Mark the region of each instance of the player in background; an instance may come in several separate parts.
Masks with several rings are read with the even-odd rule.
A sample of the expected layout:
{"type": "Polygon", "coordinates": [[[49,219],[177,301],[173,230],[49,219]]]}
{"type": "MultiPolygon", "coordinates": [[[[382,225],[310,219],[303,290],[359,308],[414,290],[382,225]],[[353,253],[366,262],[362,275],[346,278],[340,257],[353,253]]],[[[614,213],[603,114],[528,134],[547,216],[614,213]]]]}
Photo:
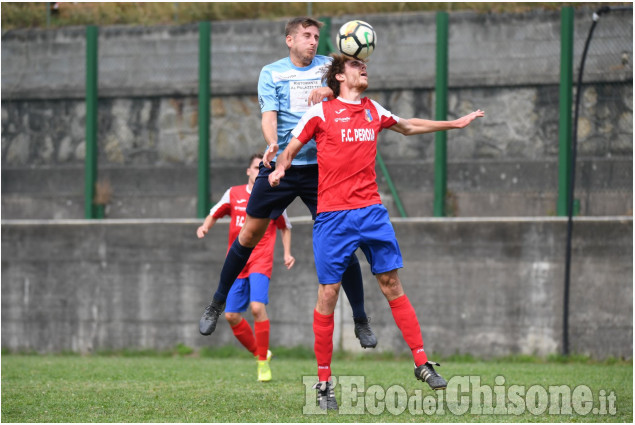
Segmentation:
{"type": "Polygon", "coordinates": [[[412,353],[416,378],[429,384],[435,390],[445,389],[447,382],[435,371],[424,350],[420,326],[414,309],[405,293],[397,271],[403,267],[402,257],[387,210],[381,203],[375,173],[375,160],[377,152],[377,135],[385,128],[407,135],[421,134],[465,127],[484,113],[479,110],[453,121],[433,121],[415,118],[402,119],[392,114],[376,102],[362,95],[368,86],[367,66],[365,62],[334,54],[334,58],[324,78],[337,99],[313,105],[302,118],[292,133],[293,137],[284,152],[279,155],[275,170],[268,177],[272,187],[281,187],[292,160],[314,137],[317,143],[319,174],[318,208],[313,230],[313,247],[319,283],[317,304],[314,313],[315,352],[318,366],[317,394],[321,409],[337,409],[331,378],[331,362],[333,346],[334,310],[338,299],[341,279],[349,257],[358,247],[362,249],[389,305],[394,319],[412,353]]]}
{"type": "MultiPolygon", "coordinates": [[[[277,228],[281,230],[284,253],[284,263],[288,270],[294,265],[295,260],[291,253],[291,225],[285,211],[275,220],[271,221],[263,237],[255,248],[252,256],[238,276],[227,297],[225,317],[238,341],[258,359],[258,381],[270,381],[272,377],[269,362],[271,358],[269,343],[270,323],[266,312],[269,284],[272,272],[277,228]],[[254,332],[247,321],[241,314],[247,310],[249,305],[254,319],[254,332]]],[[[228,250],[245,223],[246,206],[259,170],[259,165],[263,154],[255,154],[250,159],[250,164],[247,170],[248,181],[246,185],[234,186],[228,189],[218,203],[212,207],[204,222],[197,230],[197,238],[203,238],[219,219],[225,216],[231,217],[228,239],[228,250]]]]}
{"type": "MultiPolygon", "coordinates": [[[[329,87],[323,87],[322,77],[332,58],[316,55],[322,23],[311,18],[300,17],[289,20],[285,29],[285,37],[289,52],[289,56],[263,67],[259,76],[258,92],[262,115],[262,131],[268,146],[261,169],[248,204],[245,224],[228,252],[212,302],[208,305],[199,322],[199,332],[207,336],[214,331],[219,315],[223,310],[226,296],[236,277],[250,257],[253,248],[261,238],[271,219],[278,217],[296,197],[300,197],[315,219],[317,204],[318,171],[315,141],[311,141],[298,153],[281,188],[274,190],[270,187],[267,178],[278,150],[282,151],[291,138],[291,132],[309,106],[333,95],[329,87]]],[[[363,283],[360,266],[356,256],[352,255],[342,279],[342,285],[352,308],[356,335],[362,347],[371,348],[376,346],[377,340],[371,329],[364,307],[363,283]]]]}

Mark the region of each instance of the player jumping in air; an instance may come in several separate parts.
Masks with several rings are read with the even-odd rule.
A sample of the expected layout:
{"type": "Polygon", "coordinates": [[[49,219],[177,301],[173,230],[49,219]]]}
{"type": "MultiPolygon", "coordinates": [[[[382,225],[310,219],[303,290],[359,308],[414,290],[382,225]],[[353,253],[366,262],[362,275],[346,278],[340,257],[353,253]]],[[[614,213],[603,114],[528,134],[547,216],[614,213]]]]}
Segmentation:
{"type": "MultiPolygon", "coordinates": [[[[258,381],[270,381],[272,377],[270,366],[271,353],[269,346],[270,323],[267,315],[268,291],[273,265],[273,259],[276,237],[276,228],[281,229],[284,252],[284,263],[288,270],[294,265],[295,260],[291,253],[291,225],[285,211],[275,220],[270,223],[263,237],[254,250],[254,254],[238,276],[227,297],[227,306],[225,312],[225,317],[238,341],[258,359],[258,381]],[[241,314],[247,310],[249,305],[254,319],[254,332],[247,321],[241,314]]],[[[231,219],[228,238],[230,247],[244,224],[246,214],[245,209],[258,173],[262,154],[256,154],[251,157],[247,171],[248,181],[246,185],[234,186],[227,190],[221,199],[210,211],[204,222],[197,230],[197,236],[202,239],[214,225],[218,219],[228,215],[231,219]]]]}
{"type": "MultiPolygon", "coordinates": [[[[302,17],[291,19],[285,27],[285,40],[290,52],[288,56],[264,67],[261,71],[258,86],[258,94],[262,115],[262,131],[268,146],[248,204],[245,224],[229,250],[221,272],[218,286],[211,303],[207,307],[199,321],[199,332],[207,336],[214,331],[218,318],[223,310],[228,291],[250,257],[254,248],[268,227],[270,220],[278,217],[296,197],[300,197],[315,219],[317,205],[318,171],[315,141],[309,141],[297,155],[290,167],[285,180],[277,190],[272,190],[268,183],[267,178],[278,150],[282,151],[291,139],[291,131],[312,103],[317,103],[332,96],[332,90],[322,85],[322,76],[332,58],[316,55],[322,23],[311,18],[302,17]]],[[[342,277],[342,285],[351,305],[355,326],[355,334],[364,348],[376,347],[377,340],[371,329],[364,307],[363,282],[359,262],[355,255],[351,255],[342,277]]]]}
{"type": "Polygon", "coordinates": [[[402,256],[386,209],[381,202],[376,181],[375,162],[377,151],[377,135],[385,128],[407,135],[419,134],[467,127],[475,118],[485,116],[480,109],[454,121],[433,121],[415,118],[403,120],[392,114],[376,102],[362,95],[368,86],[367,66],[365,62],[335,54],[324,79],[337,98],[312,106],[302,118],[292,133],[294,137],[278,158],[275,170],[268,177],[272,187],[281,187],[287,176],[286,171],[297,154],[314,137],[317,143],[319,175],[317,216],[313,230],[314,257],[319,281],[318,300],[314,313],[315,353],[318,365],[317,395],[321,409],[338,409],[331,381],[331,362],[333,346],[334,312],[344,271],[350,257],[358,247],[362,249],[389,304],[394,319],[412,353],[416,378],[429,384],[435,390],[445,389],[447,383],[434,369],[424,350],[420,326],[414,309],[405,293],[398,275],[398,269],[403,267],[402,256]]]}

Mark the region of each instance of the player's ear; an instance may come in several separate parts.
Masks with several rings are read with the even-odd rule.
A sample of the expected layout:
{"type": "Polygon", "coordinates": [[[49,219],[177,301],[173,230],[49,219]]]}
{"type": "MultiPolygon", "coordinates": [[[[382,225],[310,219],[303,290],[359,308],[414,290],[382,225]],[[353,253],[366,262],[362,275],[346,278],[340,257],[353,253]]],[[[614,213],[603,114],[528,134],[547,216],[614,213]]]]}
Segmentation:
{"type": "Polygon", "coordinates": [[[342,73],[340,74],[336,74],[335,77],[337,81],[342,82],[344,81],[344,74],[342,73]]]}
{"type": "Polygon", "coordinates": [[[289,49],[292,47],[293,40],[293,36],[291,35],[287,35],[286,38],[286,43],[289,49]]]}

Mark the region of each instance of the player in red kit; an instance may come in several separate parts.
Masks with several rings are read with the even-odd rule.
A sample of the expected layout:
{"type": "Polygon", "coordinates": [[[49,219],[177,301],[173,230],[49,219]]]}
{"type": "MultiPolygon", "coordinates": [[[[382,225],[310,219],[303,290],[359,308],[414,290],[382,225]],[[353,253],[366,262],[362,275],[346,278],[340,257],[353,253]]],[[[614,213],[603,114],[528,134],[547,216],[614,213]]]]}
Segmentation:
{"type": "MultiPolygon", "coordinates": [[[[294,264],[295,260],[290,251],[291,243],[291,225],[285,211],[280,217],[271,221],[264,235],[256,247],[252,255],[229,292],[226,305],[225,316],[234,334],[241,344],[256,356],[258,361],[258,381],[271,381],[269,341],[270,326],[265,306],[268,302],[268,291],[273,265],[273,259],[276,237],[276,229],[281,229],[284,252],[284,263],[289,270],[294,264]],[[254,333],[247,320],[240,314],[246,311],[249,305],[254,319],[254,333]]],[[[245,223],[246,207],[255,179],[259,172],[259,164],[262,158],[261,154],[252,155],[247,172],[249,184],[232,187],[225,192],[222,198],[210,211],[204,222],[197,230],[197,236],[202,239],[219,218],[230,216],[231,220],[228,238],[229,248],[245,223]]]]}
{"type": "Polygon", "coordinates": [[[319,281],[318,299],[314,313],[315,352],[318,365],[317,393],[321,409],[338,409],[331,380],[331,362],[333,346],[334,311],[338,298],[343,268],[358,247],[362,249],[390,306],[393,317],[413,355],[415,376],[437,390],[445,389],[447,382],[435,371],[424,350],[420,326],[414,309],[404,291],[397,270],[403,267],[402,256],[386,209],[381,203],[375,176],[375,160],[377,152],[377,135],[385,128],[407,135],[421,134],[465,127],[484,113],[479,110],[453,121],[433,121],[415,118],[403,120],[392,114],[376,102],[361,96],[368,86],[367,64],[362,61],[335,54],[325,76],[328,87],[332,89],[335,99],[315,105],[306,112],[292,133],[294,137],[278,159],[275,170],[268,176],[271,187],[277,187],[291,161],[304,144],[315,136],[317,150],[319,179],[317,216],[313,230],[313,244],[316,267],[319,281]]]}

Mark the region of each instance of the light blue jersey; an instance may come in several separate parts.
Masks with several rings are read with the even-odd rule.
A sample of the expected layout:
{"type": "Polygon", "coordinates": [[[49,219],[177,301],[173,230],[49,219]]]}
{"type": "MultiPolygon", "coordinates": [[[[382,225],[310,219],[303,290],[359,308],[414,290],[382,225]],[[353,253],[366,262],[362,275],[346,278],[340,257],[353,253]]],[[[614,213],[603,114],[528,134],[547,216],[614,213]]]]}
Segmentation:
{"type": "MultiPolygon", "coordinates": [[[[300,119],[309,108],[308,101],[308,95],[312,90],[323,86],[322,77],[326,71],[326,66],[331,62],[332,58],[316,54],[310,66],[301,68],[294,66],[289,57],[287,57],[266,66],[261,71],[258,84],[258,94],[261,112],[272,111],[277,111],[277,122],[279,153],[283,151],[293,137],[291,133],[300,119]]],[[[300,165],[317,164],[317,150],[315,140],[311,140],[300,151],[291,165],[300,165]]]]}

